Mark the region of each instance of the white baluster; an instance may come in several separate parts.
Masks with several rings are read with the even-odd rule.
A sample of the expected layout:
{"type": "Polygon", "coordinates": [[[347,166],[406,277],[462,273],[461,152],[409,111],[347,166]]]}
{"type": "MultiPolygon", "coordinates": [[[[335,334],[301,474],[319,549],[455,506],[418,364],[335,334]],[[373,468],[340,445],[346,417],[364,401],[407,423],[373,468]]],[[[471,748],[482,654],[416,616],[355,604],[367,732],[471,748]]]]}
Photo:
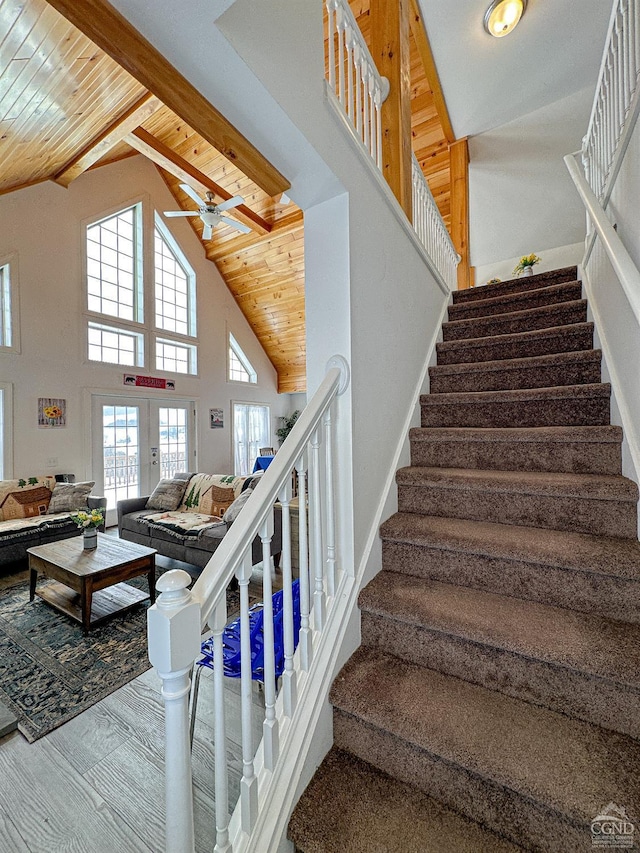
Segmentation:
{"type": "Polygon", "coordinates": [[[377,137],[376,127],[377,123],[374,99],[374,75],[371,68],[368,75],[368,85],[369,119],[369,152],[373,160],[377,163],[376,149],[377,137]]]}
{"type": "Polygon", "coordinates": [[[622,0],[620,11],[621,43],[621,62],[622,76],[623,98],[623,118],[625,120],[630,106],[631,96],[631,85],[629,55],[629,29],[628,6],[628,0],[622,0]]]}
{"type": "Polygon", "coordinates": [[[274,655],[274,633],[270,542],[273,535],[273,518],[270,514],[268,518],[261,527],[260,534],[262,545],[263,567],[264,646],[264,673],[265,719],[263,725],[264,749],[264,759],[266,769],[274,771],[279,752],[279,727],[275,712],[276,692],[275,660],[274,655]]]}
{"type": "Polygon", "coordinates": [[[187,572],[179,569],[164,573],[157,583],[159,598],[147,613],[149,659],[161,679],[165,713],[165,768],[166,838],[166,853],[194,853],[193,806],[189,714],[190,673],[200,649],[200,608],[188,589],[191,579],[187,572]]]}
{"type": "Polygon", "coordinates": [[[336,90],[335,57],[335,38],[336,32],[335,11],[337,4],[337,0],[329,0],[326,4],[328,19],[328,67],[329,83],[332,91],[334,94],[336,90]]]}
{"type": "Polygon", "coordinates": [[[369,77],[369,70],[368,63],[365,62],[363,69],[363,143],[366,149],[369,150],[370,128],[370,120],[369,77]]]}
{"type": "Polygon", "coordinates": [[[336,15],[338,35],[338,93],[341,106],[345,109],[346,98],[345,97],[345,71],[344,67],[345,61],[345,46],[344,42],[345,20],[344,11],[341,7],[336,10],[336,15]]]}
{"type": "Polygon", "coordinates": [[[282,685],[284,700],[284,714],[289,717],[293,715],[297,701],[297,682],[293,663],[294,649],[294,622],[292,588],[291,543],[290,507],[291,493],[291,485],[288,481],[279,494],[279,498],[282,508],[282,550],[283,600],[283,633],[284,655],[284,671],[282,677],[282,685]]]}
{"type": "Polygon", "coordinates": [[[355,108],[356,112],[356,129],[359,138],[362,139],[362,123],[363,119],[362,114],[362,65],[364,54],[360,44],[356,43],[354,50],[355,80],[356,84],[355,88],[356,100],[355,108]]]}
{"type": "Polygon", "coordinates": [[[336,588],[336,564],[335,531],[334,485],[333,468],[333,444],[331,410],[327,409],[323,419],[325,447],[325,474],[326,496],[326,564],[327,592],[329,596],[334,597],[336,588]]]}
{"type": "Polygon", "coordinates": [[[356,42],[354,29],[351,25],[347,25],[345,33],[347,56],[347,72],[348,76],[347,81],[347,112],[355,127],[354,114],[354,55],[353,51],[356,42]]]}
{"type": "Polygon", "coordinates": [[[617,147],[624,114],[623,103],[623,94],[620,44],[620,36],[619,17],[616,13],[611,41],[613,80],[614,138],[614,152],[617,147]]]}
{"type": "Polygon", "coordinates": [[[375,119],[376,145],[375,156],[376,164],[381,171],[382,169],[382,140],[381,117],[381,106],[382,100],[380,88],[376,87],[374,96],[375,114],[375,119]]]}
{"type": "Polygon", "coordinates": [[[214,718],[214,736],[215,796],[216,838],[215,853],[227,853],[230,849],[228,824],[229,820],[228,786],[226,746],[224,679],[223,634],[227,619],[226,593],[220,597],[208,621],[212,632],[213,658],[214,718]]]}
{"type": "Polygon", "coordinates": [[[633,19],[633,31],[634,51],[636,75],[636,87],[637,85],[637,79],[640,72],[640,7],[637,0],[633,0],[632,5],[633,19]]]}
{"type": "Polygon", "coordinates": [[[301,666],[304,671],[308,671],[312,660],[312,634],[310,626],[310,612],[311,604],[308,551],[307,500],[306,473],[306,462],[303,455],[296,464],[296,469],[298,480],[299,520],[299,568],[301,625],[299,643],[301,666]]]}
{"type": "Polygon", "coordinates": [[[319,632],[323,629],[326,619],[326,606],[323,577],[322,544],[321,493],[319,452],[320,444],[320,436],[317,428],[312,435],[310,446],[310,490],[309,501],[311,532],[311,566],[314,579],[314,626],[319,632]]]}
{"type": "Polygon", "coordinates": [[[241,809],[241,822],[243,830],[248,833],[252,830],[257,816],[258,806],[258,782],[254,767],[252,677],[249,601],[248,588],[252,573],[252,553],[249,547],[236,574],[239,585],[240,603],[240,639],[241,661],[241,730],[243,773],[240,785],[241,809]]]}

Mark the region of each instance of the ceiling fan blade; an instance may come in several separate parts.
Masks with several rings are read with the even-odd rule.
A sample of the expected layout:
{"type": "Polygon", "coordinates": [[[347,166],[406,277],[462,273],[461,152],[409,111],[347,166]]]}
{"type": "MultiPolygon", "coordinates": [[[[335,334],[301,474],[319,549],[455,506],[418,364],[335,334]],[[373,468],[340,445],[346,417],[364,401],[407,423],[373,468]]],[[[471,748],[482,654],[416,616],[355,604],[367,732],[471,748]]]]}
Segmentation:
{"type": "Polygon", "coordinates": [[[199,207],[203,207],[205,204],[205,202],[192,187],[186,184],[182,183],[179,187],[197,203],[199,207]]]}
{"type": "Polygon", "coordinates": [[[205,224],[203,230],[203,239],[206,240],[210,240],[212,236],[212,232],[213,230],[211,225],[209,225],[205,224]]]}
{"type": "Polygon", "coordinates": [[[250,233],[251,229],[242,223],[227,217],[220,217],[220,221],[228,225],[233,227],[243,233],[250,233]]]}
{"type": "Polygon", "coordinates": [[[222,212],[238,206],[244,203],[244,198],[240,196],[235,196],[216,206],[218,211],[222,212]]]}
{"type": "Polygon", "coordinates": [[[164,216],[169,217],[185,217],[196,216],[200,215],[198,211],[164,211],[164,216]]]}

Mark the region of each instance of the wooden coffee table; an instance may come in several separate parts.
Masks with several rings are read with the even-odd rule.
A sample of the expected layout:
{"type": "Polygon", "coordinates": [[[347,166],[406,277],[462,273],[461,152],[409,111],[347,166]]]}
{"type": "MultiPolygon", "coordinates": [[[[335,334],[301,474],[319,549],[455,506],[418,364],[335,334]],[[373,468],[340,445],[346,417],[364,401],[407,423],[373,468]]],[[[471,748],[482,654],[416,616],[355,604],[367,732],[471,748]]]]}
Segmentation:
{"type": "Polygon", "coordinates": [[[84,551],[82,535],[28,548],[30,576],[30,602],[37,595],[49,604],[82,624],[85,634],[96,624],[114,614],[128,609],[148,598],[155,602],[155,550],[99,533],[97,549],[84,551]],[[147,573],[149,590],[148,594],[123,582],[147,573]],[[56,581],[36,589],[38,573],[56,581]]]}

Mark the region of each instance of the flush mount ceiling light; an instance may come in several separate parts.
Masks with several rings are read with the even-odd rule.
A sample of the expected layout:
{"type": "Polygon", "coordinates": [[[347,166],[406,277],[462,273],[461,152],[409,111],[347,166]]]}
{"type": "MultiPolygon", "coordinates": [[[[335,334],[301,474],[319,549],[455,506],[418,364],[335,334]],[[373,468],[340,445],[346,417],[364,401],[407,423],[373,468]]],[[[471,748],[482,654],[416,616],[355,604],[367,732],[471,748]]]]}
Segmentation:
{"type": "Polygon", "coordinates": [[[484,16],[484,28],[491,35],[498,38],[508,35],[516,27],[526,8],[527,4],[527,0],[493,0],[486,12],[484,16]]]}

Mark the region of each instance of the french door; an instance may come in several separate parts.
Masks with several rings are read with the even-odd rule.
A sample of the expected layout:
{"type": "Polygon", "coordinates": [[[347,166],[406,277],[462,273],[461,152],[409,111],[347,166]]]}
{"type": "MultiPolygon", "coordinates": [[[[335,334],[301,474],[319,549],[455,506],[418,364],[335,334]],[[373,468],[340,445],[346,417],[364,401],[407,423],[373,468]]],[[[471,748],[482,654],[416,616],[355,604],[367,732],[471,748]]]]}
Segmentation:
{"type": "Polygon", "coordinates": [[[116,506],[119,499],[149,495],[161,478],[170,478],[178,471],[195,470],[194,443],[194,403],[185,401],[162,401],[154,399],[95,395],[92,399],[93,475],[96,482],[94,493],[107,496],[107,525],[116,524],[116,506]]]}

